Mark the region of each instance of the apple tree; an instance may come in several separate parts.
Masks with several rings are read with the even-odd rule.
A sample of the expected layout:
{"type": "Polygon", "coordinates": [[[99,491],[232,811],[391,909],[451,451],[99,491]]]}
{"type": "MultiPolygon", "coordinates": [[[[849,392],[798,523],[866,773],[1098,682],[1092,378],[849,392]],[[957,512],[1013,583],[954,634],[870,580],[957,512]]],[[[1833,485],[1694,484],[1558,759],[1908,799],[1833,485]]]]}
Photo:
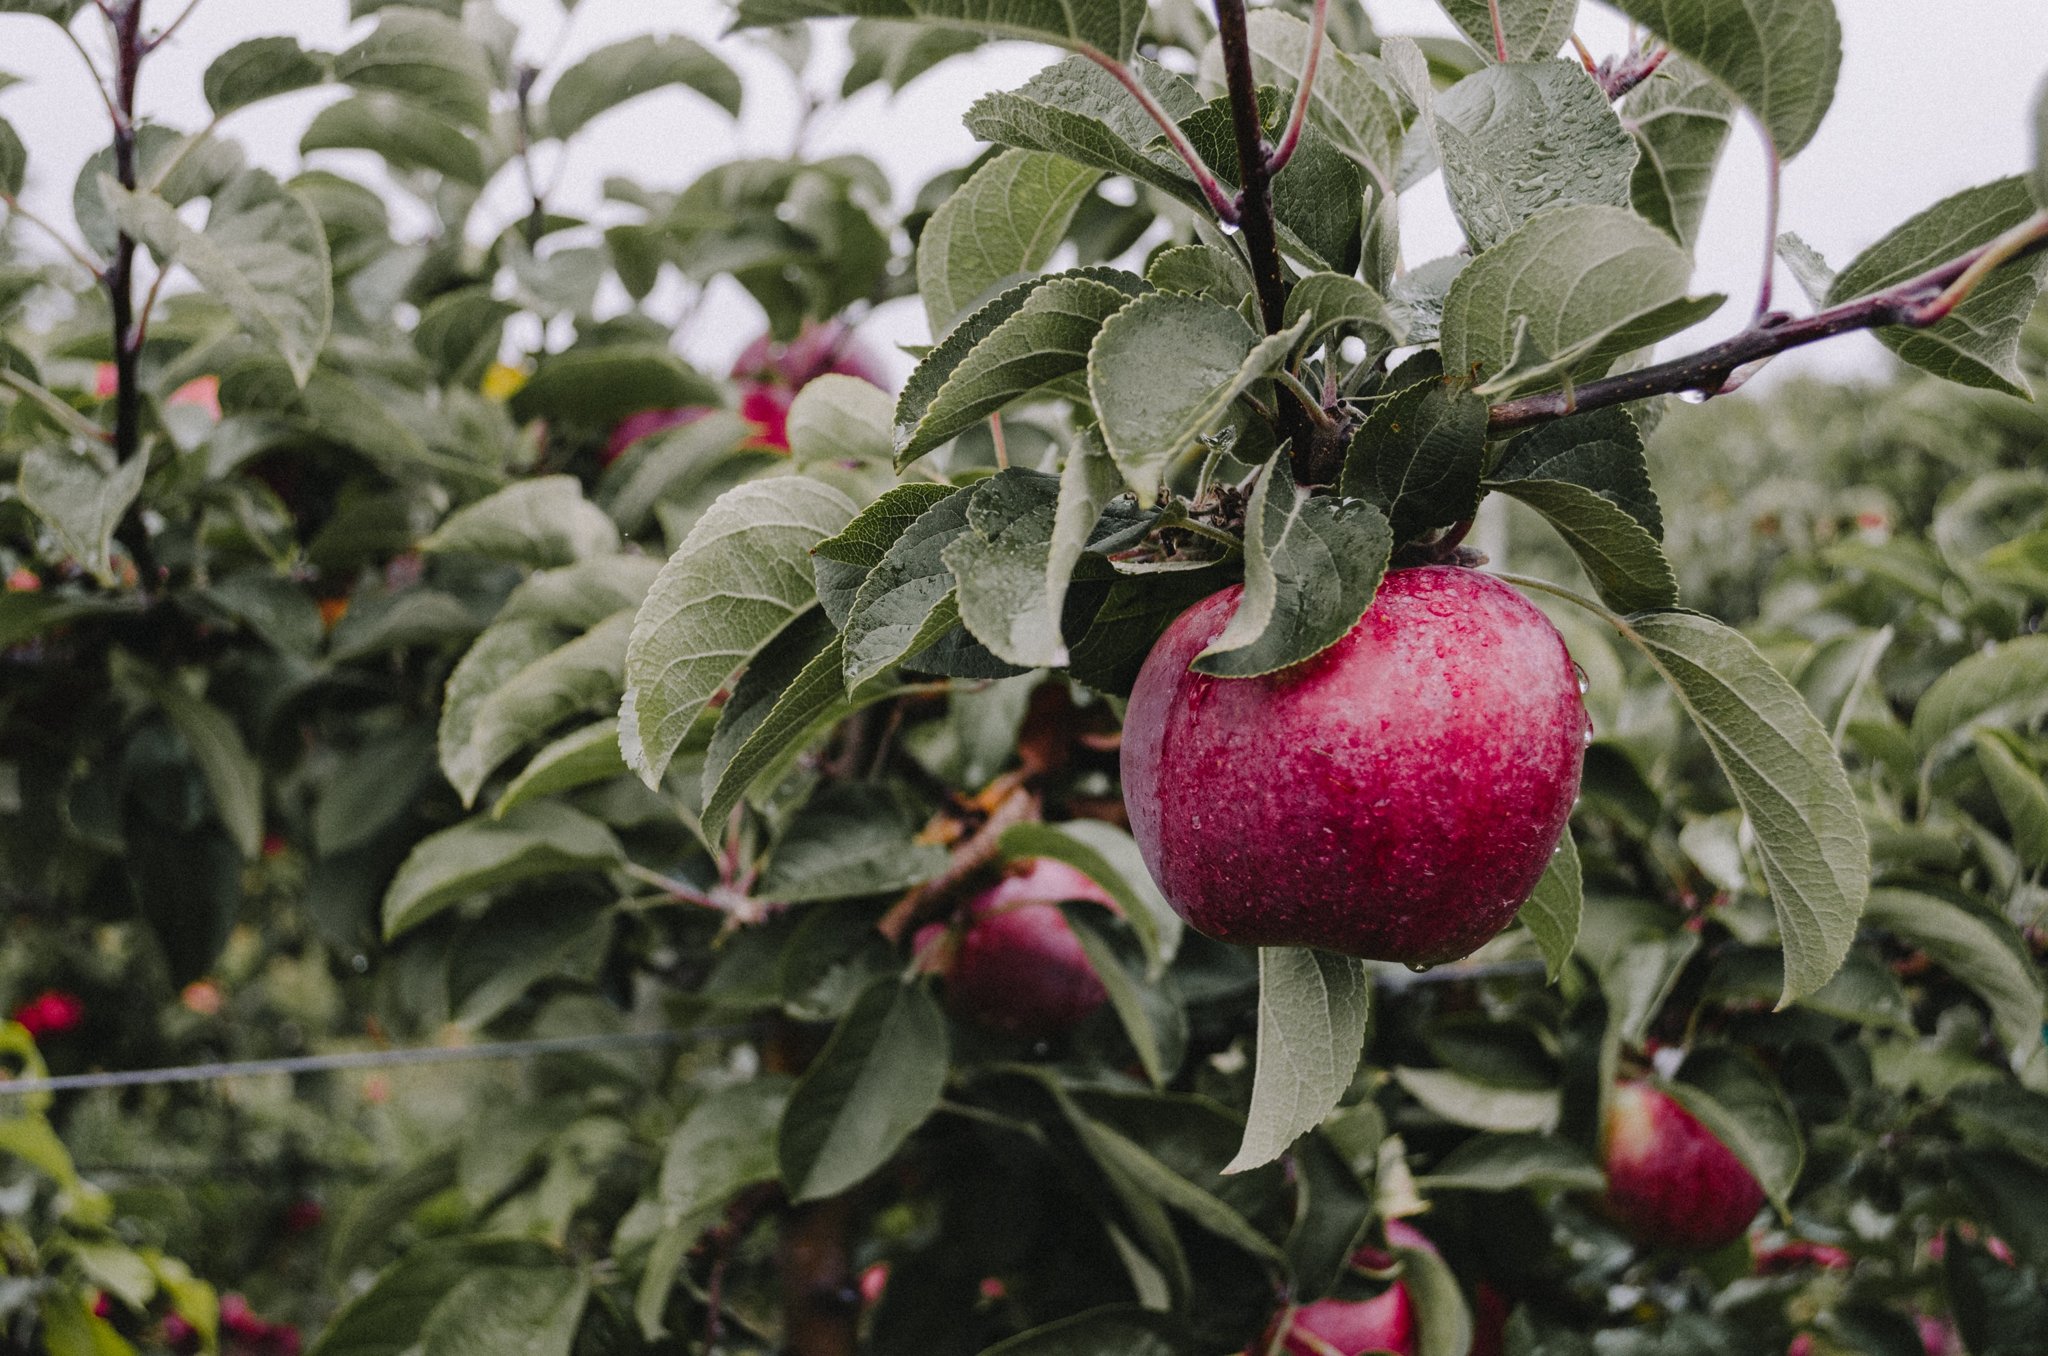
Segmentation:
{"type": "Polygon", "coordinates": [[[57,224],[21,204],[33,150],[0,121],[0,204],[58,251],[7,250],[1,281],[0,887],[37,941],[16,972],[99,984],[76,1030],[29,1008],[4,1037],[21,1068],[286,1052],[374,1033],[608,1041],[503,1082],[451,1077],[431,1132],[394,1148],[333,1085],[301,1088],[287,1111],[124,1109],[194,1150],[260,1126],[323,1170],[372,1163],[308,1270],[214,1254],[158,1200],[100,1189],[66,1146],[110,1142],[121,1102],[23,1100],[0,1139],[20,1168],[4,1319],[57,1352],[284,1342],[223,1289],[257,1278],[319,1334],[314,1351],[1130,1353],[2024,1352],[2048,1314],[2048,1058],[2042,1054],[2048,489],[2025,446],[1956,493],[1833,455],[1783,579],[1716,539],[1709,498],[1659,500],[1655,449],[1716,447],[1683,477],[1744,464],[1679,405],[1730,394],[1779,352],[1857,330],[2007,415],[2042,366],[2025,333],[2048,269],[2048,165],[1932,204],[1838,271],[1777,222],[1776,167],[1809,144],[1833,100],[1841,38],[1830,0],[1617,0],[1641,40],[1603,58],[1577,42],[1574,3],[1444,0],[1462,41],[1381,35],[1355,3],[740,0],[735,28],[804,70],[810,20],[851,19],[843,94],[896,86],[992,38],[1050,46],[1052,65],[965,111],[986,152],[894,213],[888,179],[863,157],[735,160],[677,189],[614,180],[594,220],[560,212],[541,166],[637,93],[680,86],[711,129],[746,95],[717,52],[670,36],[539,63],[492,5],[352,3],[360,37],[337,53],[261,36],[219,55],[204,80],[211,125],[181,133],[144,117],[137,76],[183,21],[147,27],[146,0],[0,0],[0,23],[51,21],[96,40],[113,131],[57,224]],[[1734,134],[1770,147],[1771,264],[1743,329],[1704,347],[1685,336],[1729,299],[1691,293],[1692,257],[1720,152],[1734,134]],[[721,381],[677,357],[674,333],[725,282],[759,303],[769,331],[721,381]],[[248,166],[222,125],[278,96],[332,85],[289,181],[248,166]],[[857,324],[881,304],[921,306],[933,338],[896,394],[857,324]],[[1446,192],[1466,245],[1429,261],[1403,252],[1398,205],[1408,192],[1446,192]],[[1893,487],[1880,533],[1828,477],[1893,487]],[[219,1026],[115,1015],[122,993],[145,995],[219,1026]],[[491,215],[500,180],[525,187],[517,220],[491,215]]]}

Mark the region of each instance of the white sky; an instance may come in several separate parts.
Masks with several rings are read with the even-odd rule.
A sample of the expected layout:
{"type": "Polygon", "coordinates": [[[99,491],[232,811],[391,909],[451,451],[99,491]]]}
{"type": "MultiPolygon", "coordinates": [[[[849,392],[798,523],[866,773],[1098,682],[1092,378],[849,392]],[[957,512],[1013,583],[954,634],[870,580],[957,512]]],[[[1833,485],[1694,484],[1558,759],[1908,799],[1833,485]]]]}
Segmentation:
{"type": "MultiPolygon", "coordinates": [[[[1915,212],[1950,192],[2023,169],[2032,155],[2026,110],[2048,64],[2048,0],[1837,0],[1846,34],[1844,67],[1833,111],[1815,142],[1786,170],[1783,227],[1799,231],[1837,266],[1915,212]]],[[[747,104],[737,125],[698,97],[658,92],[592,125],[563,169],[555,205],[573,213],[594,207],[602,179],[621,173],[658,186],[681,186],[712,165],[742,155],[785,155],[794,145],[803,97],[784,66],[745,39],[719,37],[729,11],[717,0],[582,0],[567,29],[556,0],[499,0],[527,30],[525,55],[559,65],[581,52],[639,31],[679,30],[715,47],[742,72],[747,104]]],[[[949,63],[890,100],[875,89],[817,116],[805,137],[808,154],[863,152],[885,165],[905,202],[931,174],[970,159],[978,149],[959,118],[978,93],[1020,83],[1056,54],[1027,44],[1002,43],[949,63]]],[[[67,220],[70,188],[81,163],[105,138],[104,115],[75,55],[46,20],[0,15],[0,69],[27,81],[0,94],[0,108],[32,150],[27,204],[46,215],[67,220]]],[[[204,0],[196,15],[149,69],[141,99],[152,118],[186,128],[204,121],[199,78],[211,57],[240,39],[284,32],[333,51],[348,41],[347,0],[204,0]]],[[[1753,132],[1738,126],[1705,228],[1696,290],[1728,292],[1730,304],[1694,336],[1704,341],[1745,321],[1763,260],[1762,161],[1753,132]]],[[[293,95],[235,115],[225,128],[265,167],[287,173],[296,166],[295,144],[313,110],[339,96],[328,89],[293,95]]],[[[758,313],[736,287],[715,293],[678,343],[689,356],[717,372],[758,328],[758,313]]],[[[1457,230],[1434,180],[1413,190],[1403,206],[1408,259],[1419,263],[1455,246],[1457,230]]],[[[1781,360],[1778,370],[1872,371],[1881,352],[1867,336],[1852,336],[1781,360]]],[[[1452,32],[1433,0],[1364,0],[1382,33],[1452,32]]],[[[922,313],[913,301],[885,307],[868,328],[880,340],[907,343],[925,339],[922,313]]],[[[836,91],[846,56],[825,26],[806,77],[814,91],[836,91]]],[[[1589,2],[1579,30],[1599,55],[1619,48],[1626,27],[1614,13],[1589,2]]],[[[497,182],[491,202],[509,223],[522,209],[510,176],[497,182]]],[[[147,0],[152,23],[168,22],[183,0],[147,0]]],[[[1780,275],[1780,305],[1798,303],[1797,290],[1780,275]]]]}

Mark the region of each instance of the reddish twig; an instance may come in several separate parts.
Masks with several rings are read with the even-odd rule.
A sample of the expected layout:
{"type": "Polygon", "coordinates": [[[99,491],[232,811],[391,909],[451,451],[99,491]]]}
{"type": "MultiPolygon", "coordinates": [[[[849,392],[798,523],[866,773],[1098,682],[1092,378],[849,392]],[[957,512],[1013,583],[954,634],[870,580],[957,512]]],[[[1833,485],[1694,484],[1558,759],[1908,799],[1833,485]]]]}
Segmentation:
{"type": "Polygon", "coordinates": [[[1083,45],[1075,50],[1113,75],[1160,128],[1169,145],[1186,166],[1218,218],[1234,225],[1238,219],[1238,206],[1194,148],[1173,118],[1144,85],[1129,65],[1091,46],[1083,45]]]}
{"type": "Polygon", "coordinates": [[[1810,317],[1796,318],[1769,313],[1741,333],[1689,356],[1576,386],[1575,390],[1522,397],[1492,406],[1489,429],[1497,436],[1578,413],[1660,395],[1693,392],[1709,397],[1723,393],[1730,378],[1742,368],[1785,351],[1849,332],[1893,326],[1925,328],[1945,319],[1996,269],[2048,248],[2048,212],[2044,210],[1990,243],[1886,290],[1825,309],[1810,317]]]}
{"type": "Polygon", "coordinates": [[[953,849],[946,869],[902,897],[877,925],[879,933],[896,945],[967,882],[998,859],[1002,835],[1011,827],[1040,818],[1039,799],[1021,784],[1016,784],[997,802],[982,825],[953,849]]]}
{"type": "Polygon", "coordinates": [[[1303,133],[1327,29],[1329,0],[1315,0],[1301,76],[1289,120],[1278,145],[1267,160],[1268,175],[1277,176],[1291,160],[1303,133]]]}
{"type": "Polygon", "coordinates": [[[1489,0],[1489,9],[1497,58],[1500,63],[1505,64],[1509,61],[1509,52],[1506,39],[1500,0],[1489,0]]]}

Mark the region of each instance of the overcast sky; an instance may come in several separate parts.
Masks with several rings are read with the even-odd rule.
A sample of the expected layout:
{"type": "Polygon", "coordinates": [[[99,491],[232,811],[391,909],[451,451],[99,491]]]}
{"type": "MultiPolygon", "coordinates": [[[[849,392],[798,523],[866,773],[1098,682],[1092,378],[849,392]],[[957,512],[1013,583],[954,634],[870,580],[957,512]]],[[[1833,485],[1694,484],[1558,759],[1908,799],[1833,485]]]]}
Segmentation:
{"type": "MultiPolygon", "coordinates": [[[[1818,138],[1786,171],[1784,221],[1839,266],[1908,216],[1953,191],[2021,170],[2032,155],[2025,110],[2048,65],[2048,0],[1836,0],[1846,33],[1844,66],[1834,107],[1818,138]]],[[[557,206],[573,212],[594,206],[602,179],[620,173],[661,186],[681,186],[712,165],[741,155],[785,155],[794,145],[803,97],[786,68],[745,39],[719,37],[728,11],[718,0],[582,0],[566,29],[557,0],[499,0],[526,29],[526,56],[558,66],[578,53],[639,31],[680,31],[713,45],[741,70],[747,90],[744,114],[736,124],[701,99],[677,92],[655,94],[592,126],[563,170],[557,206]]],[[[887,167],[904,202],[928,176],[977,153],[960,115],[979,92],[1018,84],[1055,55],[1045,48],[1005,42],[949,63],[891,99],[874,90],[818,116],[805,136],[808,154],[867,153],[887,167]]],[[[0,15],[0,69],[27,81],[0,94],[0,108],[32,150],[28,203],[46,215],[64,217],[78,165],[106,138],[104,115],[75,55],[46,20],[0,15]]],[[[141,97],[151,117],[186,128],[204,121],[199,78],[211,57],[238,40],[283,32],[332,51],[348,42],[347,0],[204,0],[195,16],[151,67],[141,97]]],[[[1745,321],[1763,260],[1762,159],[1753,133],[1740,126],[1724,163],[1700,252],[1698,290],[1727,292],[1733,300],[1695,336],[1708,339],[1745,321]]],[[[236,115],[225,127],[262,165],[285,173],[296,166],[295,143],[312,111],[338,95],[330,89],[291,96],[236,115]]],[[[686,353],[713,368],[725,363],[759,325],[751,303],[731,288],[715,296],[680,342],[686,353]]],[[[1409,261],[1447,252],[1458,238],[1438,182],[1432,180],[1403,201],[1409,261]]],[[[1434,0],[1365,0],[1382,33],[1451,33],[1434,0]]],[[[1868,337],[1854,336],[1782,361],[1840,372],[1876,370],[1881,350],[1868,337]]],[[[926,336],[920,309],[901,302],[876,317],[869,328],[884,341],[919,342],[926,336]]],[[[1588,2],[1579,29],[1597,54],[1620,48],[1626,25],[1612,12],[1588,2]]],[[[806,77],[815,91],[835,91],[846,57],[827,26],[806,77]]],[[[508,222],[520,213],[516,188],[503,179],[493,200],[508,222]]],[[[182,0],[146,0],[152,22],[168,22],[182,0]]],[[[99,41],[93,25],[80,22],[90,47],[99,41]]]]}

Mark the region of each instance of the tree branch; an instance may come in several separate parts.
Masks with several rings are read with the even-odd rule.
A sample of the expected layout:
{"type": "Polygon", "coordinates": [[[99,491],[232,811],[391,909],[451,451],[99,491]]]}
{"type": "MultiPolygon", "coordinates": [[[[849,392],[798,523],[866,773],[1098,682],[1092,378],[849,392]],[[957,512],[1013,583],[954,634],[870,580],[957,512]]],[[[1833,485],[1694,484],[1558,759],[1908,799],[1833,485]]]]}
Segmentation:
{"type": "Polygon", "coordinates": [[[1278,243],[1271,189],[1270,155],[1259,116],[1256,82],[1248,34],[1245,0],[1217,0],[1219,39],[1224,59],[1240,172],[1238,220],[1250,257],[1260,311],[1266,333],[1277,334],[1284,326],[1286,284],[1278,243]]]}
{"type": "Polygon", "coordinates": [[[1721,394],[1738,370],[1776,354],[1845,333],[1891,326],[1925,328],[1938,323],[1962,304],[1981,282],[1999,268],[2048,248],[2048,211],[2040,212],[1986,245],[1884,291],[1827,308],[1810,317],[1794,318],[1778,313],[1767,314],[1743,332],[1692,355],[1578,386],[1575,390],[1522,397],[1494,405],[1489,416],[1490,431],[1497,436],[1572,415],[1659,395],[1693,392],[1709,397],[1721,394]]]}
{"type": "Polygon", "coordinates": [[[145,53],[152,53],[167,43],[179,30],[200,6],[203,0],[189,0],[187,6],[167,28],[147,41],[144,49],[145,53]]]}
{"type": "Polygon", "coordinates": [[[1268,174],[1276,177],[1291,160],[1302,136],[1327,30],[1329,0],[1315,0],[1305,57],[1293,108],[1280,142],[1268,159],[1268,174]]]}
{"type": "Polygon", "coordinates": [[[1113,75],[1161,129],[1170,146],[1188,168],[1218,218],[1226,223],[1237,224],[1238,206],[1194,148],[1173,118],[1143,84],[1129,65],[1091,46],[1083,45],[1075,50],[1113,75]]]}

